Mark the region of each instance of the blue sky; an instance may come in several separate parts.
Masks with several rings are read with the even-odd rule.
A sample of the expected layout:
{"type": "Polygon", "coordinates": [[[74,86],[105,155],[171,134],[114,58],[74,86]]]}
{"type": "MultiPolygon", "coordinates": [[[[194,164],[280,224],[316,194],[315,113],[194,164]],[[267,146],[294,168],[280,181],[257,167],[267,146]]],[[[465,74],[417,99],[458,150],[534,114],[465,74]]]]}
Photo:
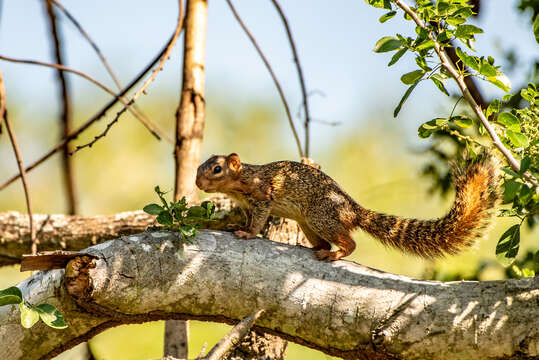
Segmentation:
{"type": "MultiPolygon", "coordinates": [[[[386,67],[391,55],[374,53],[372,49],[378,38],[398,32],[405,34],[413,32],[413,27],[398,16],[384,24],[377,22],[383,11],[369,7],[363,0],[349,1],[311,1],[280,1],[294,34],[309,90],[325,94],[311,96],[311,112],[314,119],[342,122],[339,127],[329,127],[319,124],[313,126],[315,137],[324,140],[355,128],[358,123],[376,117],[391,118],[392,111],[406,88],[399,80],[401,75],[416,68],[412,55],[406,55],[395,67],[386,67]]],[[[158,51],[173,31],[177,15],[177,1],[108,0],[80,1],[64,0],[64,4],[82,24],[99,45],[124,83],[133,77],[158,51]]],[[[219,97],[220,101],[244,103],[255,100],[279,104],[278,95],[261,61],[235,21],[224,0],[210,0],[207,51],[207,102],[219,97]]],[[[276,71],[295,115],[300,106],[301,97],[291,53],[279,18],[270,1],[242,0],[233,2],[260,44],[276,71]]],[[[34,0],[3,0],[0,28],[0,53],[8,56],[51,61],[42,1],[34,0]]],[[[482,15],[477,23],[485,29],[486,34],[479,36],[476,47],[480,55],[493,55],[498,61],[502,60],[496,44],[503,41],[505,49],[514,48],[523,63],[538,54],[538,47],[527,23],[529,18],[521,15],[514,10],[515,1],[491,0],[483,2],[482,15]]],[[[29,118],[38,121],[41,114],[57,110],[55,81],[51,71],[37,67],[0,62],[9,98],[25,105],[18,112],[21,120],[29,118]]],[[[388,121],[406,122],[406,133],[412,142],[418,125],[436,116],[448,106],[445,96],[432,90],[434,85],[426,83],[418,87],[399,117],[388,121]]],[[[63,16],[59,16],[67,50],[67,64],[71,67],[87,72],[113,88],[113,84],[89,46],[76,30],[63,16]]],[[[166,94],[176,98],[180,87],[180,42],[166,66],[149,89],[148,97],[166,94]]],[[[74,89],[75,105],[93,104],[97,110],[108,97],[100,90],[80,79],[70,76],[74,89]]],[[[527,69],[521,68],[510,77],[514,85],[524,81],[527,69]]],[[[482,87],[488,95],[502,95],[494,86],[486,84],[482,87]]],[[[285,122],[284,110],[278,119],[285,122]]]]}

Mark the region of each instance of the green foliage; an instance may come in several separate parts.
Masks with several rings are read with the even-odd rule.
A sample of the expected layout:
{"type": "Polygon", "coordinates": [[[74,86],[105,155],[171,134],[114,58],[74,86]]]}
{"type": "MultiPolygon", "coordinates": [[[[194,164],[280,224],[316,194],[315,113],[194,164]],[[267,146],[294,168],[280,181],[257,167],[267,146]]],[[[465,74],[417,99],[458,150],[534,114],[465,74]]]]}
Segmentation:
{"type": "MultiPolygon", "coordinates": [[[[414,21],[415,37],[405,37],[399,34],[395,37],[387,36],[379,40],[375,47],[375,52],[385,52],[398,50],[387,66],[394,65],[408,50],[416,55],[416,63],[419,69],[409,71],[401,76],[401,81],[409,86],[394,111],[395,118],[415,87],[424,79],[431,79],[437,89],[446,95],[449,95],[444,83],[450,76],[438,58],[438,63],[433,64],[432,58],[444,57],[439,53],[454,45],[456,54],[459,60],[456,65],[459,77],[472,76],[488,82],[506,92],[510,91],[511,83],[491,56],[477,56],[468,51],[475,52],[473,45],[476,35],[483,33],[483,29],[466,22],[473,13],[473,6],[465,0],[417,0],[414,8],[410,8],[422,21],[425,26],[418,26],[414,21]]],[[[504,146],[510,150],[515,158],[520,161],[520,172],[515,172],[509,167],[504,167],[503,201],[507,204],[511,204],[511,208],[502,210],[499,215],[519,218],[521,223],[512,226],[500,237],[496,250],[497,259],[505,266],[510,266],[518,253],[520,241],[520,226],[526,219],[528,226],[533,226],[539,219],[539,190],[532,179],[539,179],[539,109],[537,105],[539,94],[535,85],[531,83],[518,94],[529,106],[519,109],[507,103],[514,97],[508,94],[501,99],[494,99],[484,112],[504,146]],[[508,108],[508,111],[500,112],[502,108],[508,108]]],[[[460,154],[465,150],[473,158],[479,149],[486,146],[476,139],[486,134],[486,130],[481,123],[463,114],[453,116],[454,109],[448,117],[438,117],[424,123],[418,128],[418,137],[428,138],[434,135],[453,138],[460,154]]],[[[442,175],[434,165],[424,169],[424,173],[435,178],[439,182],[442,190],[446,192],[449,174],[442,175]]],[[[376,1],[366,1],[371,5],[391,10],[391,18],[395,11],[386,2],[376,1]]],[[[433,145],[430,150],[444,161],[451,157],[433,145]]],[[[539,39],[539,16],[534,12],[533,30],[539,39]]],[[[524,8],[532,6],[536,12],[536,4],[523,0],[520,5],[524,8]]],[[[412,20],[411,14],[405,14],[405,20],[412,20]]]]}
{"type": "Polygon", "coordinates": [[[63,329],[68,327],[60,311],[52,305],[45,303],[35,306],[24,301],[22,293],[18,287],[14,286],[0,291],[0,306],[5,305],[19,305],[22,326],[26,328],[30,328],[41,318],[42,321],[49,326],[56,329],[63,329]]]}
{"type": "Polygon", "coordinates": [[[200,226],[199,222],[213,219],[215,209],[214,204],[209,201],[202,202],[200,206],[187,206],[186,198],[182,197],[178,202],[169,202],[163,197],[166,193],[161,191],[158,185],[154,189],[160,199],[162,206],[154,203],[146,205],[143,209],[146,213],[157,216],[156,221],[168,230],[173,230],[179,232],[183,241],[190,243],[192,238],[197,234],[197,231],[200,226]]]}

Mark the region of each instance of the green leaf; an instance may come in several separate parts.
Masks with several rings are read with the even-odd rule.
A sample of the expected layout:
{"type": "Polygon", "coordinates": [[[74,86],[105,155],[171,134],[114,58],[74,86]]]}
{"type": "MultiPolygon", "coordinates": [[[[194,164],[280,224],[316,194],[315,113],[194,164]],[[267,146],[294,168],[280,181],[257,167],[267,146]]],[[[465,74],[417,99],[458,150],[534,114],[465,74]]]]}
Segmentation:
{"type": "Polygon", "coordinates": [[[455,116],[450,119],[455,122],[458,126],[464,128],[468,128],[472,126],[474,124],[473,123],[472,119],[468,118],[469,117],[462,115],[458,115],[460,116],[455,116]]]}
{"type": "Polygon", "coordinates": [[[483,33],[483,30],[480,28],[470,24],[465,24],[463,25],[459,25],[456,30],[455,35],[457,38],[464,39],[472,39],[474,34],[483,33]]]}
{"type": "Polygon", "coordinates": [[[190,238],[194,237],[195,236],[197,231],[196,227],[189,225],[183,225],[180,227],[180,231],[185,237],[190,238]]]}
{"type": "Polygon", "coordinates": [[[193,206],[189,208],[187,212],[187,217],[202,218],[206,215],[206,209],[201,206],[193,206]]]}
{"type": "Polygon", "coordinates": [[[443,83],[443,79],[442,78],[439,74],[435,74],[430,78],[441,92],[448,96],[449,96],[449,94],[443,83]]]}
{"type": "Polygon", "coordinates": [[[377,8],[381,8],[391,10],[391,7],[390,0],[365,0],[367,4],[377,8]]]}
{"type": "Polygon", "coordinates": [[[418,51],[424,50],[432,48],[434,48],[435,42],[431,40],[426,40],[428,41],[423,42],[414,48],[418,51]]]}
{"type": "Polygon", "coordinates": [[[471,56],[467,54],[462,50],[458,47],[456,49],[456,53],[457,55],[465,65],[477,71],[479,71],[479,65],[477,59],[473,56],[471,56]]]}
{"type": "Polygon", "coordinates": [[[519,121],[517,117],[511,113],[507,112],[503,112],[498,115],[497,121],[505,126],[507,129],[518,132],[520,131],[520,126],[519,121]]]}
{"type": "Polygon", "coordinates": [[[22,302],[21,302],[19,308],[20,306],[20,311],[21,323],[23,327],[27,328],[31,328],[39,319],[39,314],[37,310],[32,306],[28,306],[22,302]]]}
{"type": "Polygon", "coordinates": [[[206,216],[209,218],[211,218],[215,211],[215,205],[210,201],[205,201],[201,203],[201,208],[202,206],[205,210],[206,208],[206,216]]]}
{"type": "Polygon", "coordinates": [[[394,117],[398,117],[397,116],[401,109],[403,104],[404,104],[409,96],[415,88],[419,82],[417,82],[408,88],[397,106],[394,110],[394,117]]]}
{"type": "Polygon", "coordinates": [[[164,210],[163,207],[160,206],[154,203],[147,205],[143,208],[143,211],[149,214],[153,215],[157,215],[163,211],[164,210]]]}
{"type": "Polygon", "coordinates": [[[520,174],[522,174],[528,170],[531,164],[531,159],[528,157],[523,157],[525,158],[521,160],[520,167],[520,174]]]}
{"type": "Polygon", "coordinates": [[[390,11],[379,18],[379,22],[382,23],[383,23],[392,18],[396,15],[397,12],[395,11],[390,11]]]}
{"type": "Polygon", "coordinates": [[[491,116],[491,115],[499,112],[500,108],[500,102],[498,99],[494,99],[489,105],[486,112],[486,116],[487,118],[491,116]]]}
{"type": "Polygon", "coordinates": [[[441,118],[436,118],[422,124],[418,129],[418,136],[421,138],[427,138],[433,133],[446,123],[447,123],[447,119],[441,118]]]}
{"type": "Polygon", "coordinates": [[[163,225],[167,225],[171,226],[173,223],[173,218],[171,214],[167,210],[163,210],[158,216],[156,220],[157,220],[158,223],[163,225]]]}
{"type": "Polygon", "coordinates": [[[401,44],[402,46],[401,41],[393,37],[387,36],[388,37],[384,37],[377,41],[374,48],[374,52],[379,53],[393,51],[400,48],[401,44]]]}
{"type": "Polygon", "coordinates": [[[531,199],[532,193],[533,195],[532,189],[525,184],[522,184],[518,199],[519,203],[521,206],[525,206],[531,199]]]}
{"type": "Polygon", "coordinates": [[[518,254],[520,239],[520,225],[517,224],[510,227],[500,238],[496,247],[496,256],[499,262],[505,267],[511,265],[515,259],[516,255],[518,254]]]}
{"type": "Polygon", "coordinates": [[[507,130],[506,132],[509,139],[514,146],[518,148],[519,147],[526,147],[529,145],[529,141],[526,135],[522,134],[522,133],[511,130],[507,130]]]}
{"type": "Polygon", "coordinates": [[[14,286],[13,286],[3,290],[0,290],[0,306],[11,304],[18,304],[22,302],[23,300],[23,296],[21,291],[18,287],[14,286]]]}
{"type": "Polygon", "coordinates": [[[471,9],[467,7],[464,7],[459,9],[451,15],[454,17],[458,17],[457,16],[465,18],[467,18],[473,14],[472,10],[471,9]]]}
{"type": "Polygon", "coordinates": [[[401,77],[401,80],[404,84],[409,85],[413,84],[417,82],[422,78],[426,71],[422,70],[416,70],[405,74],[401,77]]]}
{"type": "Polygon", "coordinates": [[[35,307],[38,312],[40,317],[44,323],[53,328],[58,329],[63,329],[68,327],[68,326],[64,319],[62,314],[57,308],[50,304],[45,303],[39,305],[35,307]]]}
{"type": "Polygon", "coordinates": [[[503,102],[507,102],[514,96],[511,94],[507,94],[503,96],[502,99],[503,102]]]}
{"type": "Polygon", "coordinates": [[[513,180],[509,180],[504,183],[503,203],[508,203],[512,201],[515,197],[517,193],[522,185],[522,183],[513,180]]]}
{"type": "Polygon", "coordinates": [[[511,88],[511,84],[509,78],[504,74],[500,72],[497,73],[499,74],[494,77],[487,77],[487,80],[504,91],[509,92],[511,88]]]}
{"type": "Polygon", "coordinates": [[[488,77],[497,76],[497,72],[496,68],[487,62],[483,61],[482,61],[481,65],[480,63],[479,73],[483,75],[488,77]]]}
{"type": "Polygon", "coordinates": [[[535,275],[535,271],[531,269],[526,268],[522,268],[521,270],[522,272],[522,276],[525,277],[534,277],[535,275]]]}
{"type": "Polygon", "coordinates": [[[514,177],[518,178],[522,177],[520,175],[511,169],[507,167],[500,168],[503,169],[501,170],[508,174],[514,177]]]}
{"type": "Polygon", "coordinates": [[[464,23],[465,21],[466,23],[466,19],[458,17],[453,17],[446,19],[446,21],[449,25],[456,26],[464,23]]]}
{"type": "Polygon", "coordinates": [[[388,64],[388,66],[392,66],[394,64],[405,54],[407,50],[406,48],[402,48],[396,53],[395,53],[388,64]]]}
{"type": "Polygon", "coordinates": [[[447,30],[444,30],[437,35],[437,41],[440,42],[444,42],[452,38],[453,36],[453,32],[449,30],[445,29],[447,30]]]}
{"type": "Polygon", "coordinates": [[[539,44],[539,16],[536,16],[533,25],[533,29],[537,44],[538,42],[539,44]]]}

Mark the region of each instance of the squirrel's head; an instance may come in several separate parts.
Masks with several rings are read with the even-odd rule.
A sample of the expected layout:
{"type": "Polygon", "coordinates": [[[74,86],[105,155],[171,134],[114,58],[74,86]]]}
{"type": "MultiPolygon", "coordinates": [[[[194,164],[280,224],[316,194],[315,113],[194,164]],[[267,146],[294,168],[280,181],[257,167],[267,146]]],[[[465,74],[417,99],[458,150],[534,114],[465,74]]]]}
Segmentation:
{"type": "Polygon", "coordinates": [[[240,158],[236,153],[232,153],[227,156],[223,155],[214,155],[198,167],[197,171],[196,184],[201,190],[208,192],[225,192],[230,182],[238,179],[242,169],[240,158]]]}

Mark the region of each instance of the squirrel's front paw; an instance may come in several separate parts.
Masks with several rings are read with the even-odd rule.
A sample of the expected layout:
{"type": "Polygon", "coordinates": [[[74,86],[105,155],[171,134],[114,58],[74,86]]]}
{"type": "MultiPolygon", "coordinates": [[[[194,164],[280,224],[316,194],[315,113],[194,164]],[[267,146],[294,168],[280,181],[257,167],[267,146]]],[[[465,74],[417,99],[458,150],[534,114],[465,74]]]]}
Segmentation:
{"type": "Polygon", "coordinates": [[[251,239],[257,236],[255,235],[257,234],[252,234],[252,233],[241,230],[238,230],[233,233],[237,236],[237,237],[247,239],[251,239]]]}

